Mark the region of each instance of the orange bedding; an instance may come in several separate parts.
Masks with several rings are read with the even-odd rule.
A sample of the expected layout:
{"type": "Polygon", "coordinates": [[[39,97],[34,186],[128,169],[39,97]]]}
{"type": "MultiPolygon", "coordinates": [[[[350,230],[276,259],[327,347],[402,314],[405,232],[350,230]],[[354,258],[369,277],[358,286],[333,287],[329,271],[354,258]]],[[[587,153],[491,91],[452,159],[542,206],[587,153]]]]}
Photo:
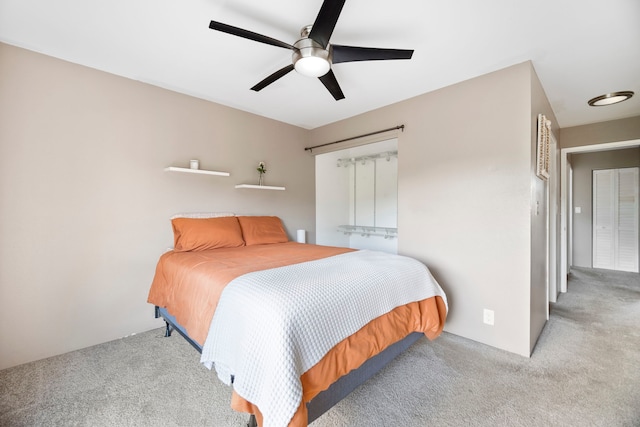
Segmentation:
{"type": "Polygon", "coordinates": [[[202,346],[206,338],[217,303],[225,286],[235,278],[247,273],[314,260],[353,251],[347,248],[313,245],[289,242],[276,244],[247,246],[188,252],[178,252],[170,251],[162,255],[158,263],[147,302],[167,309],[186,330],[190,337],[202,346]]]}
{"type": "MultiPolygon", "coordinates": [[[[246,273],[319,259],[352,251],[354,249],[312,245],[288,242],[278,244],[249,246],[180,253],[170,251],[161,256],[148,298],[149,303],[166,308],[186,330],[190,337],[203,346],[213,315],[223,288],[235,278],[246,273]]],[[[301,377],[303,389],[303,401],[290,423],[289,427],[301,427],[307,425],[306,403],[341,377],[412,332],[423,332],[430,339],[434,339],[442,332],[447,311],[445,302],[439,297],[434,297],[398,307],[390,312],[373,320],[351,336],[339,343],[314,366],[301,377]]],[[[231,405],[237,411],[253,413],[261,425],[261,415],[258,408],[234,392],[231,405]]]]}
{"type": "MultiPolygon", "coordinates": [[[[339,343],[314,366],[302,375],[301,379],[303,388],[303,401],[289,424],[289,427],[307,427],[307,409],[306,404],[321,392],[325,390],[342,376],[359,367],[367,360],[413,332],[424,332],[429,339],[434,339],[441,334],[445,322],[447,311],[445,303],[441,297],[437,296],[398,307],[385,315],[379,317],[370,322],[357,332],[339,343]]],[[[231,407],[237,411],[255,414],[258,424],[262,426],[262,417],[259,408],[233,392],[231,407]]]]}

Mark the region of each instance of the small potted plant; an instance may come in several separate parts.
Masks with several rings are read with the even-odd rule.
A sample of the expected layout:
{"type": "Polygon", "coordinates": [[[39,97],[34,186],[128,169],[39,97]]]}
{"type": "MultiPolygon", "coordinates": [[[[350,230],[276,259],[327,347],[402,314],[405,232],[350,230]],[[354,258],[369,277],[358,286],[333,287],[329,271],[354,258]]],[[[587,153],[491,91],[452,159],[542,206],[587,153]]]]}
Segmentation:
{"type": "Polygon", "coordinates": [[[259,162],[257,169],[257,170],[259,173],[259,185],[262,186],[263,184],[263,174],[265,174],[267,172],[266,167],[264,162],[259,162]]]}

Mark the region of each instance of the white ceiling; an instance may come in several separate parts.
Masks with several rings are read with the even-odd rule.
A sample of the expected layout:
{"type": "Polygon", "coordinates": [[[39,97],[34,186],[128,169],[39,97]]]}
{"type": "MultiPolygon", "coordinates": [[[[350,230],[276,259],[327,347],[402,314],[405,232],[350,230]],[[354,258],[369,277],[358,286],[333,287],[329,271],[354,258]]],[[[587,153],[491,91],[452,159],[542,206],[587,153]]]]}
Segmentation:
{"type": "Polygon", "coordinates": [[[0,41],[101,70],[311,129],[531,59],[561,127],[566,127],[640,115],[640,3],[636,0],[483,0],[347,0],[330,41],[335,44],[416,50],[411,60],[358,62],[335,64],[333,70],[347,99],[335,101],[319,81],[293,72],[257,93],[248,89],[292,60],[290,51],[208,29],[212,19],[294,44],[302,27],[313,23],[323,0],[55,0],[0,0],[0,41]],[[588,107],[587,100],[598,95],[618,90],[631,90],[637,93],[631,100],[608,107],[588,107]]]}

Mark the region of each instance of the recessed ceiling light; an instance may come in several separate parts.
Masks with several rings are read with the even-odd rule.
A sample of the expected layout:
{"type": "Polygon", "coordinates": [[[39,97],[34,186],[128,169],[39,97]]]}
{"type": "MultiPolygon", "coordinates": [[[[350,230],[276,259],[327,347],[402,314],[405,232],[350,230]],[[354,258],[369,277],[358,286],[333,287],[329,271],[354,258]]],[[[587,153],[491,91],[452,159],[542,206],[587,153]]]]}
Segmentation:
{"type": "Polygon", "coordinates": [[[630,98],[634,95],[634,91],[621,91],[617,92],[610,93],[593,98],[587,102],[591,106],[603,106],[610,105],[625,101],[630,98]]]}

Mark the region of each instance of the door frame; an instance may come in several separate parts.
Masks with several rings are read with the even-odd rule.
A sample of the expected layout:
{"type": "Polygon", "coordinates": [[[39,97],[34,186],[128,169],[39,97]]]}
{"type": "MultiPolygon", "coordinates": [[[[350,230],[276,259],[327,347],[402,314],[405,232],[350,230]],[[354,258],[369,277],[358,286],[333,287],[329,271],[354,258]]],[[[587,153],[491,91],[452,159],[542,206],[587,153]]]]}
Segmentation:
{"type": "Polygon", "coordinates": [[[558,171],[559,167],[558,160],[559,147],[553,132],[551,132],[550,157],[550,173],[547,190],[547,233],[548,239],[547,286],[547,293],[548,297],[547,310],[547,320],[549,317],[549,302],[555,303],[557,301],[558,289],[558,219],[558,185],[560,181],[558,171]]]}
{"type": "Polygon", "coordinates": [[[605,151],[616,149],[628,148],[640,146],[640,139],[629,140],[565,148],[561,149],[561,183],[560,187],[561,195],[561,212],[560,241],[561,245],[560,256],[560,292],[567,292],[567,278],[570,268],[570,260],[571,258],[569,237],[572,233],[570,222],[568,218],[571,211],[572,201],[570,196],[571,192],[568,184],[570,167],[569,160],[569,154],[574,153],[579,153],[605,151]]]}

